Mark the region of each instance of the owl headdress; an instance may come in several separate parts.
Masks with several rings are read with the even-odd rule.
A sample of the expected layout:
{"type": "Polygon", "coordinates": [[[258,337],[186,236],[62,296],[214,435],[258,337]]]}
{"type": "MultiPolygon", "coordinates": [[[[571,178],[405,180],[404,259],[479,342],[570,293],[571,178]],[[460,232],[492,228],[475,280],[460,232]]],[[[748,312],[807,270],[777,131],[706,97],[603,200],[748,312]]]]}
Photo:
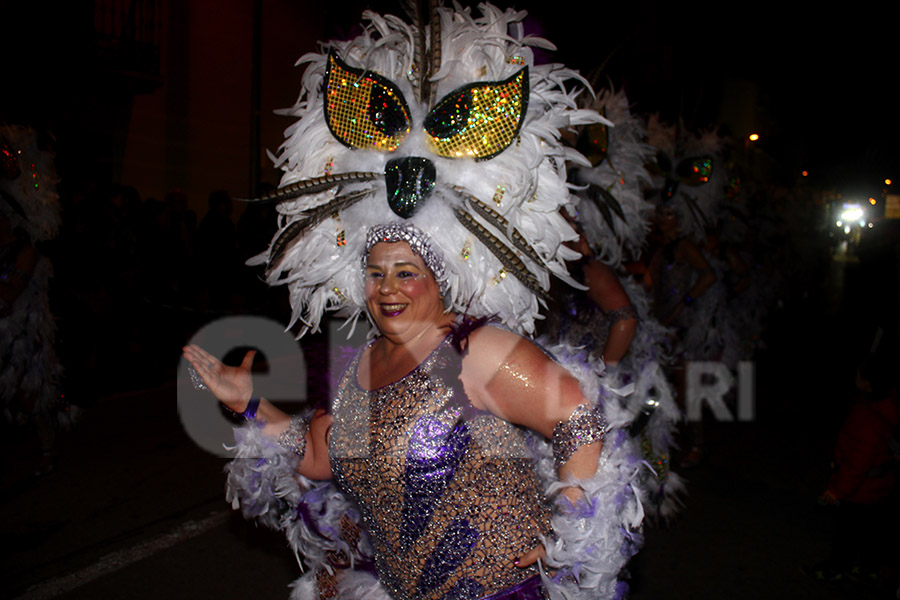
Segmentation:
{"type": "Polygon", "coordinates": [[[560,143],[560,129],[604,121],[596,112],[577,108],[572,82],[578,74],[557,64],[535,64],[532,47],[552,48],[548,41],[524,35],[524,13],[483,4],[477,17],[469,9],[434,7],[430,18],[408,22],[398,17],[365,12],[366,30],[353,40],[324,43],[321,52],[304,55],[297,63],[306,65],[299,99],[287,113],[297,117],[274,161],[285,172],[278,191],[256,201],[278,202],[279,230],[268,249],[249,263],[265,265],[268,284],[287,284],[293,309],[291,324],[301,323],[300,333],[317,330],[325,311],[333,310],[354,319],[365,310],[361,264],[368,230],[377,225],[413,226],[426,235],[443,261],[442,286],[446,308],[474,316],[495,316],[513,330],[529,334],[552,275],[569,280],[563,263],[579,256],[561,244],[577,237],[559,211],[571,202],[565,169],[566,161],[585,162],[578,153],[560,143]]]}
{"type": "Polygon", "coordinates": [[[723,141],[715,130],[707,130],[696,133],[689,131],[682,125],[670,125],[660,121],[658,115],[651,115],[647,124],[648,140],[656,150],[656,157],[649,166],[653,175],[653,187],[651,197],[660,207],[674,211],[684,234],[695,242],[703,239],[706,233],[717,225],[721,206],[725,192],[726,177],[723,162],[723,141]]]}
{"type": "Polygon", "coordinates": [[[61,222],[60,206],[56,187],[58,180],[54,163],[54,153],[42,147],[39,134],[31,127],[20,125],[0,125],[0,210],[10,221],[14,228],[22,228],[34,243],[54,238],[58,232],[61,222]]]}

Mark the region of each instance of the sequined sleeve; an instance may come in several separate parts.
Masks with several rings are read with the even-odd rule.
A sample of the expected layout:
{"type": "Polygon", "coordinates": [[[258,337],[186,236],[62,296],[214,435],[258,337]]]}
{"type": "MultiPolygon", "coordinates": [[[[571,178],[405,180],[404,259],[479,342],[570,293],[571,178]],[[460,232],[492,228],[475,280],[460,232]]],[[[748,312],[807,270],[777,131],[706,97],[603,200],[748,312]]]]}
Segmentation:
{"type": "Polygon", "coordinates": [[[278,444],[282,447],[294,453],[302,460],[305,455],[306,447],[306,437],[310,427],[310,415],[304,414],[291,417],[289,426],[285,431],[281,433],[277,439],[278,444]]]}
{"type": "Polygon", "coordinates": [[[576,408],[567,420],[559,422],[554,429],[552,439],[553,454],[557,469],[566,463],[580,447],[602,440],[605,433],[609,430],[609,426],[602,414],[600,408],[582,404],[576,408]]]}

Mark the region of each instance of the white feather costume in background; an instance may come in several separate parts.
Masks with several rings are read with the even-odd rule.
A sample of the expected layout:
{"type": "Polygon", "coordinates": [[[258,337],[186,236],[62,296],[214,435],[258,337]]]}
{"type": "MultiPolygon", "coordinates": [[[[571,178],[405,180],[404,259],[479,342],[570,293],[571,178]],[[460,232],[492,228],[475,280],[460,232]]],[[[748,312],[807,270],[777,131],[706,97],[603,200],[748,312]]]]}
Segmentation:
{"type": "MultiPolygon", "coordinates": [[[[681,124],[677,126],[662,123],[657,115],[650,115],[648,122],[648,140],[657,150],[656,160],[652,162],[653,184],[650,197],[660,210],[669,211],[676,216],[681,235],[695,244],[703,254],[716,276],[716,281],[692,304],[691,313],[703,318],[689,318],[683,313],[677,323],[681,327],[680,348],[675,352],[690,360],[720,360],[727,346],[737,342],[728,303],[728,293],[723,281],[723,265],[706,251],[707,235],[715,231],[719,225],[727,178],[723,154],[723,141],[714,129],[696,133],[689,131],[681,124]]],[[[686,282],[688,289],[694,282],[686,282]]]]}
{"type": "MultiPolygon", "coordinates": [[[[577,237],[559,211],[572,202],[566,180],[566,163],[587,164],[582,156],[560,143],[560,129],[605,121],[596,111],[579,109],[564,82],[580,76],[556,64],[535,65],[530,46],[553,48],[547,41],[523,36],[524,13],[483,4],[480,17],[463,8],[437,10],[440,38],[439,69],[433,71],[430,94],[420,77],[422,66],[415,27],[396,17],[365,12],[366,31],[354,40],[333,42],[297,62],[306,65],[299,101],[286,113],[297,117],[275,161],[285,172],[280,189],[261,201],[278,202],[280,229],[269,249],[250,263],[267,265],[268,283],[287,285],[293,310],[291,326],[300,323],[300,334],[317,330],[326,311],[333,310],[353,321],[364,313],[362,259],[368,229],[379,224],[412,223],[443,253],[445,273],[437,273],[447,309],[474,317],[493,317],[515,332],[530,334],[552,275],[571,282],[563,264],[579,255],[561,244],[577,237]],[[383,100],[383,111],[363,113],[348,107],[358,86],[368,87],[383,100]],[[455,156],[459,137],[475,157],[455,156]],[[477,119],[484,114],[501,122],[501,131],[477,119]],[[482,101],[468,113],[453,108],[482,101]],[[363,121],[366,135],[352,129],[363,121]]],[[[293,599],[310,598],[327,581],[341,599],[386,597],[374,576],[359,567],[372,558],[363,531],[357,543],[347,545],[346,527],[358,527],[359,516],[331,483],[311,482],[296,475],[290,459],[251,424],[237,431],[237,459],[229,465],[228,496],[235,508],[286,534],[300,561],[313,569],[294,584],[293,599]],[[335,557],[348,568],[334,568],[335,557]]],[[[607,438],[597,475],[580,483],[588,494],[584,506],[559,505],[553,524],[556,537],[544,540],[547,549],[545,581],[552,598],[616,598],[625,592],[619,573],[639,546],[643,510],[636,481],[642,468],[639,449],[630,437],[613,428],[607,438]]],[[[566,364],[580,380],[584,395],[602,406],[611,425],[625,426],[628,415],[592,371],[566,364]]],[[[549,493],[558,489],[548,441],[534,437],[534,453],[549,493]]],[[[429,30],[430,43],[436,44],[435,29],[429,30]]]]}
{"type": "MultiPolygon", "coordinates": [[[[10,264],[0,258],[0,277],[27,277],[27,285],[11,306],[8,316],[0,318],[0,396],[7,418],[21,419],[35,414],[54,422],[59,415],[62,425],[69,425],[65,413],[53,414],[60,407],[58,385],[62,370],[55,353],[54,344],[56,324],[49,305],[48,288],[53,272],[50,260],[38,252],[34,270],[30,274],[18,273],[14,263],[15,256],[8,257],[10,264]],[[30,411],[13,402],[18,398],[34,407],[30,411]]],[[[4,142],[4,151],[13,153],[11,162],[18,174],[0,177],[0,210],[14,228],[23,232],[27,239],[22,242],[32,244],[53,238],[58,231],[61,219],[56,185],[57,181],[53,154],[39,148],[38,133],[29,127],[12,125],[0,127],[0,137],[4,142]]]]}
{"type": "Polygon", "coordinates": [[[771,219],[770,215],[755,215],[762,207],[752,206],[754,199],[762,205],[763,189],[750,177],[741,176],[736,172],[730,172],[719,230],[720,255],[725,257],[727,262],[736,263],[740,270],[731,269],[730,277],[732,294],[728,304],[736,343],[724,349],[723,362],[734,369],[739,361],[752,359],[758,349],[764,346],[762,339],[766,319],[776,300],[776,292],[783,284],[781,271],[764,272],[758,256],[771,255],[760,233],[760,228],[771,219]]]}
{"type": "Polygon", "coordinates": [[[600,124],[585,127],[579,137],[579,146],[588,157],[593,165],[573,168],[570,178],[579,188],[577,193],[580,199],[577,211],[577,218],[596,257],[612,267],[618,267],[626,260],[639,258],[645,245],[651,219],[655,206],[644,198],[644,189],[651,184],[651,177],[645,166],[654,156],[655,149],[646,142],[646,130],[640,118],[632,114],[625,91],[604,89],[599,91],[589,106],[609,119],[614,125],[610,127],[600,124]]]}
{"type": "Polygon", "coordinates": [[[55,239],[61,225],[61,211],[56,186],[58,182],[53,153],[40,149],[38,133],[34,129],[20,125],[1,125],[0,130],[0,139],[4,139],[17,157],[19,165],[20,175],[12,179],[0,178],[0,191],[18,203],[18,207],[14,210],[8,205],[0,209],[11,219],[13,228],[23,228],[34,243],[55,239]]]}
{"type": "MultiPolygon", "coordinates": [[[[627,352],[616,366],[604,365],[601,359],[593,366],[607,388],[623,393],[619,400],[631,416],[630,430],[639,440],[648,466],[641,474],[647,515],[668,518],[675,513],[680,503],[678,496],[684,489],[680,478],[669,470],[669,457],[674,447],[675,430],[681,416],[665,371],[672,357],[667,354],[669,330],[660,324],[653,315],[647,292],[621,269],[623,260],[637,260],[644,249],[654,206],[644,198],[644,190],[652,181],[645,165],[655,159],[655,149],[646,142],[647,133],[642,120],[632,114],[625,92],[603,89],[594,96],[588,106],[614,122],[610,128],[602,124],[584,126],[578,136],[577,148],[590,160],[591,166],[579,166],[570,170],[570,178],[577,186],[578,203],[575,207],[575,218],[581,227],[595,257],[615,271],[621,285],[631,301],[637,320],[636,330],[627,352]]],[[[602,353],[603,347],[579,352],[571,347],[566,354],[589,359],[602,353]]],[[[595,320],[598,327],[610,327],[609,316],[595,320]]],[[[566,331],[548,332],[557,344],[564,343],[558,338],[566,331]]],[[[595,338],[595,344],[606,344],[605,330],[595,338]]],[[[566,322],[565,317],[548,319],[552,323],[566,322]]],[[[568,344],[585,342],[582,340],[565,340],[568,344]]],[[[577,295],[579,291],[571,289],[570,294],[577,295]]]]}
{"type": "Polygon", "coordinates": [[[626,402],[632,417],[631,433],[639,438],[643,456],[650,468],[641,472],[641,484],[644,490],[645,506],[648,516],[658,521],[669,520],[680,510],[686,490],[683,479],[675,472],[671,471],[671,455],[677,449],[676,436],[683,416],[676,402],[676,393],[667,375],[667,369],[672,365],[673,357],[669,341],[672,332],[655,318],[647,292],[642,286],[626,276],[621,281],[638,314],[638,325],[628,353],[618,365],[607,374],[609,384],[618,390],[629,383],[634,387],[626,402]]]}

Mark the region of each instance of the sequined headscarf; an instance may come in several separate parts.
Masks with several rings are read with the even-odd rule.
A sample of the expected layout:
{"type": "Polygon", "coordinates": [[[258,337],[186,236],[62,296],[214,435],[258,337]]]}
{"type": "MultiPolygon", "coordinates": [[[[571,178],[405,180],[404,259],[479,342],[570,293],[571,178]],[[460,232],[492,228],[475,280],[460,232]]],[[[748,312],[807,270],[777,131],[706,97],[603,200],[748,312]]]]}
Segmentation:
{"type": "Polygon", "coordinates": [[[414,225],[410,223],[394,223],[378,225],[370,228],[367,234],[365,251],[362,258],[364,268],[370,250],[375,244],[383,242],[390,243],[402,241],[408,243],[412,251],[421,258],[434,277],[439,286],[441,296],[445,295],[448,285],[443,257],[440,251],[434,247],[429,237],[414,225]]]}

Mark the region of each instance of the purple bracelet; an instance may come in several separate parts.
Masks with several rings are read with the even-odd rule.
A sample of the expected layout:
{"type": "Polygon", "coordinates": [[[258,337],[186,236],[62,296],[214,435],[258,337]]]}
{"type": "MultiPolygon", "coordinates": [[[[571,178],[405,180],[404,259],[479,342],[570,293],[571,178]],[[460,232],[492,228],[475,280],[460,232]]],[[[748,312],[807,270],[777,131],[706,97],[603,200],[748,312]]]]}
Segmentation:
{"type": "Polygon", "coordinates": [[[251,397],[245,410],[238,415],[249,421],[255,420],[257,413],[260,402],[260,399],[256,397],[251,397]]]}

